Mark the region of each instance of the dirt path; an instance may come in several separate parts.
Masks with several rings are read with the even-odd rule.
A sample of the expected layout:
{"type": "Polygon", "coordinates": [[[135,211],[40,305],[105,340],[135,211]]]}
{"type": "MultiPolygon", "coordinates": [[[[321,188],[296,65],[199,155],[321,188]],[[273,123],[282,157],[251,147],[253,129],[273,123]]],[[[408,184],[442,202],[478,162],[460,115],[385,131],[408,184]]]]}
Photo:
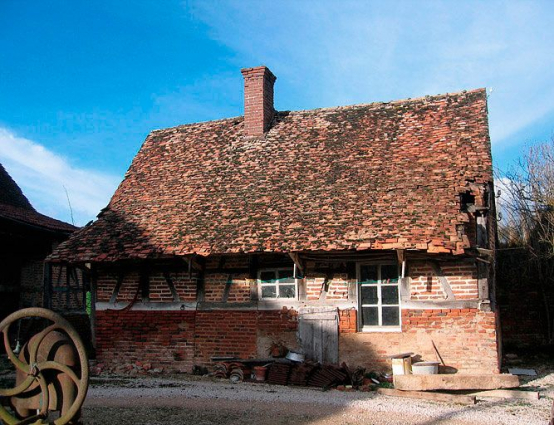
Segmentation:
{"type": "Polygon", "coordinates": [[[137,379],[129,380],[96,380],[90,389],[83,411],[83,421],[85,425],[100,424],[189,424],[200,425],[217,424],[224,425],[253,424],[270,425],[293,424],[297,425],[376,424],[417,424],[421,425],[448,424],[456,425],[491,424],[521,425],[526,424],[545,424],[548,419],[551,400],[547,398],[531,402],[482,401],[474,406],[459,406],[388,397],[372,393],[328,391],[247,383],[233,384],[203,380],[137,379]]]}

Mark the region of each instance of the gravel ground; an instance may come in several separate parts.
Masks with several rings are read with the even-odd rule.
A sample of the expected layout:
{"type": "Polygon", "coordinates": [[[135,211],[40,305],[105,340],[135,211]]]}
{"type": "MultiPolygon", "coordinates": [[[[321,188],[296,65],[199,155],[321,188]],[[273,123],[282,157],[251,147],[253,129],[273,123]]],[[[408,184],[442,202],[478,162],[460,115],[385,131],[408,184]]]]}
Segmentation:
{"type": "Polygon", "coordinates": [[[111,378],[94,380],[83,409],[83,420],[84,424],[183,424],[193,423],[197,425],[218,424],[225,425],[249,423],[278,425],[293,423],[297,425],[318,424],[429,424],[515,424],[547,424],[552,400],[549,396],[536,401],[516,401],[494,400],[481,401],[473,406],[460,406],[409,399],[389,397],[374,393],[329,391],[325,392],[317,389],[275,386],[253,383],[230,384],[226,381],[218,381],[189,377],[182,379],[163,379],[143,378],[123,379],[111,378]]]}
{"type": "MultiPolygon", "coordinates": [[[[541,391],[541,400],[521,401],[494,399],[479,400],[475,406],[462,406],[411,399],[388,397],[376,393],[331,391],[309,388],[287,387],[255,383],[232,384],[228,382],[189,375],[163,378],[157,377],[120,377],[114,376],[93,378],[83,409],[83,425],[103,424],[142,424],[146,425],[169,424],[221,425],[248,424],[272,425],[291,424],[299,425],[374,424],[417,424],[421,425],[448,424],[462,425],[479,424],[546,424],[550,416],[550,410],[554,396],[554,356],[542,355],[513,358],[510,365],[537,369],[538,377],[523,377],[521,389],[541,391]]],[[[0,355],[0,388],[13,388],[13,375],[0,355]]]]}

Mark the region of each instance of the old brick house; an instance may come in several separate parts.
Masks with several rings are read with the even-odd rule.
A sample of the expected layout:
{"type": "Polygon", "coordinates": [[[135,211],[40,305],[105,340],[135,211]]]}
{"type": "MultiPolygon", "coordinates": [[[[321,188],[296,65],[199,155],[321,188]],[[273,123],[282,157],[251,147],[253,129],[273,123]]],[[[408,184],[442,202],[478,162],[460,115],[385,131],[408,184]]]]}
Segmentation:
{"type": "Polygon", "coordinates": [[[0,320],[12,312],[22,307],[39,306],[43,305],[43,282],[44,260],[59,243],[67,239],[77,228],[73,226],[38,213],[32,206],[19,187],[0,163],[0,320]]]}
{"type": "Polygon", "coordinates": [[[436,360],[433,343],[449,367],[466,372],[495,372],[499,371],[497,321],[492,295],[495,229],[492,165],[488,131],[486,94],[484,89],[400,101],[281,113],[273,109],[274,75],[265,67],[242,69],[245,82],[245,116],[154,131],[148,136],[107,208],[100,213],[97,221],[73,235],[50,256],[53,264],[71,264],[89,272],[93,286],[96,341],[99,360],[106,363],[145,360],[172,370],[189,371],[193,365],[209,365],[214,356],[266,357],[271,344],[280,342],[315,359],[373,367],[386,366],[385,355],[411,350],[427,360],[436,360]]]}

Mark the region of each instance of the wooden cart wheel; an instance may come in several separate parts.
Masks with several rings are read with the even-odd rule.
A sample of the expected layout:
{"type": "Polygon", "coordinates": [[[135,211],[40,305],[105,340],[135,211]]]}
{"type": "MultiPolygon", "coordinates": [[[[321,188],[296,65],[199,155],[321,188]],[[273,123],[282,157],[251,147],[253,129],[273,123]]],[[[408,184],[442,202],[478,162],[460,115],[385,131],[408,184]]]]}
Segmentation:
{"type": "MultiPolygon", "coordinates": [[[[0,389],[0,419],[8,425],[38,424],[50,424],[61,425],[68,424],[79,413],[87,393],[89,381],[88,359],[80,336],[67,320],[52,311],[41,308],[28,308],[17,311],[5,318],[0,324],[0,330],[3,334],[4,345],[8,358],[15,367],[19,375],[24,377],[11,389],[0,389]],[[59,417],[52,422],[49,418],[51,412],[49,408],[50,404],[49,384],[52,389],[55,383],[48,382],[49,371],[56,371],[65,374],[74,384],[77,390],[77,394],[70,405],[64,407],[59,417]],[[11,325],[24,318],[42,318],[52,323],[36,334],[26,342],[26,350],[28,350],[28,360],[23,356],[16,355],[10,345],[9,332],[11,325]],[[40,353],[41,345],[46,339],[51,338],[53,333],[64,334],[64,342],[72,345],[78,355],[78,365],[72,368],[62,362],[46,358],[47,353],[40,353]],[[11,412],[6,406],[10,400],[24,399],[29,396],[30,389],[34,389],[35,392],[40,391],[40,405],[37,413],[23,418],[18,418],[15,412],[11,412]]],[[[69,394],[62,394],[64,402],[69,394]]],[[[63,385],[60,391],[65,391],[63,385]]]]}

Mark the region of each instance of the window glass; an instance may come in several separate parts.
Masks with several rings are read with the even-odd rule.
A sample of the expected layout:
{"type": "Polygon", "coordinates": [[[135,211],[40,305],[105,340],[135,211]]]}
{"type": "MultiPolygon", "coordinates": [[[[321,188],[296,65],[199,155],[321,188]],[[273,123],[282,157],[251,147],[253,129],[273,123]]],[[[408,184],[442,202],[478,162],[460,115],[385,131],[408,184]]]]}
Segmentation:
{"type": "Polygon", "coordinates": [[[377,283],[378,279],[378,266],[376,265],[362,265],[360,268],[360,279],[361,283],[377,283]]]}
{"type": "Polygon", "coordinates": [[[279,285],[279,297],[282,298],[295,298],[295,286],[293,285],[279,285]]]}
{"type": "Polygon", "coordinates": [[[398,282],[398,266],[396,265],[385,265],[381,266],[381,279],[382,283],[386,284],[387,283],[394,283],[398,282]]]}
{"type": "Polygon", "coordinates": [[[382,286],[381,290],[382,300],[382,304],[386,305],[397,304],[398,304],[399,300],[398,295],[398,286],[382,286]]]}
{"type": "Polygon", "coordinates": [[[377,286],[362,286],[361,289],[361,300],[362,304],[377,304],[378,302],[378,297],[377,293],[378,289],[377,286]]]}
{"type": "Polygon", "coordinates": [[[400,322],[399,321],[399,308],[397,307],[383,307],[382,310],[382,325],[385,326],[399,326],[400,322]]]}
{"type": "Polygon", "coordinates": [[[276,298],[276,286],[273,286],[269,285],[267,286],[262,286],[262,297],[265,298],[276,298]]]}
{"type": "Polygon", "coordinates": [[[376,326],[379,324],[378,321],[378,307],[363,307],[362,310],[363,320],[363,324],[366,326],[376,326]]]}
{"type": "Polygon", "coordinates": [[[296,298],[297,294],[296,283],[293,273],[293,268],[280,269],[264,270],[260,271],[259,276],[260,294],[262,298],[296,298]]]}

